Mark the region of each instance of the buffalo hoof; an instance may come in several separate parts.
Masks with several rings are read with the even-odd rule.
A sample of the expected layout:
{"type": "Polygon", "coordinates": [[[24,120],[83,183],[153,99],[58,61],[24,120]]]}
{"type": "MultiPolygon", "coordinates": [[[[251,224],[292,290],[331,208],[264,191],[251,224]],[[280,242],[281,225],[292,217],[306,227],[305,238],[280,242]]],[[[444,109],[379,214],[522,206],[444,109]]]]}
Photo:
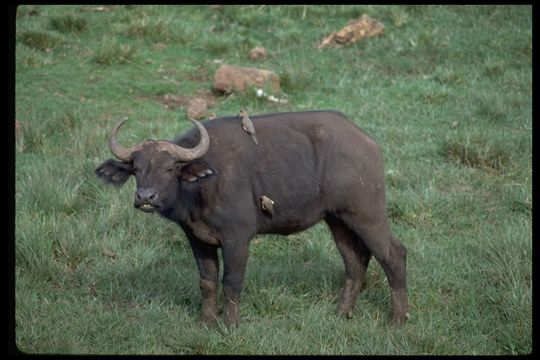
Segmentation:
{"type": "Polygon", "coordinates": [[[224,319],[224,325],[228,328],[235,328],[239,326],[240,322],[240,320],[238,314],[235,315],[237,316],[227,316],[227,314],[225,314],[224,319]]]}
{"type": "Polygon", "coordinates": [[[349,319],[353,318],[353,308],[343,309],[340,306],[337,310],[337,312],[338,316],[343,317],[347,319],[349,319]]]}
{"type": "Polygon", "coordinates": [[[226,307],[223,320],[226,327],[229,328],[238,327],[238,326],[240,322],[240,318],[238,306],[235,304],[229,304],[226,307]]]}
{"type": "Polygon", "coordinates": [[[404,324],[406,320],[410,320],[410,313],[408,312],[404,313],[406,314],[399,315],[395,315],[395,314],[392,316],[391,325],[397,327],[398,327],[404,324]]]}
{"type": "Polygon", "coordinates": [[[209,326],[213,325],[217,323],[218,319],[217,315],[214,313],[202,313],[200,319],[203,324],[209,326]]]}

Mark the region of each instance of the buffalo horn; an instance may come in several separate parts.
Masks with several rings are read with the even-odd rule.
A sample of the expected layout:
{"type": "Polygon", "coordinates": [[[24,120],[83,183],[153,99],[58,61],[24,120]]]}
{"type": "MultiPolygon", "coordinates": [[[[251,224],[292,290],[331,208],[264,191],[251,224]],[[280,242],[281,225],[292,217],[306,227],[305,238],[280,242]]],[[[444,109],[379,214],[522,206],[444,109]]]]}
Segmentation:
{"type": "MultiPolygon", "coordinates": [[[[198,129],[201,135],[199,144],[193,148],[184,148],[173,143],[167,142],[161,142],[161,148],[169,153],[181,161],[190,161],[201,157],[205,154],[209,147],[209,136],[205,128],[196,120],[190,119],[198,129]]],[[[142,143],[134,146],[130,148],[126,148],[119,144],[116,137],[118,131],[128,118],[124,118],[114,127],[109,138],[108,143],[110,149],[114,156],[123,161],[131,161],[131,156],[133,152],[139,149],[142,145],[142,143]]]]}
{"type": "Polygon", "coordinates": [[[116,137],[118,131],[121,126],[127,121],[127,117],[124,118],[114,127],[108,140],[108,145],[112,154],[120,160],[127,162],[131,160],[131,156],[132,150],[131,148],[126,148],[119,144],[116,137]]]}
{"type": "Polygon", "coordinates": [[[169,143],[167,147],[167,151],[181,161],[190,161],[202,157],[207,151],[209,147],[209,136],[205,128],[198,121],[194,119],[190,119],[193,123],[198,129],[200,133],[200,141],[198,145],[192,148],[184,148],[173,143],[169,143]]]}

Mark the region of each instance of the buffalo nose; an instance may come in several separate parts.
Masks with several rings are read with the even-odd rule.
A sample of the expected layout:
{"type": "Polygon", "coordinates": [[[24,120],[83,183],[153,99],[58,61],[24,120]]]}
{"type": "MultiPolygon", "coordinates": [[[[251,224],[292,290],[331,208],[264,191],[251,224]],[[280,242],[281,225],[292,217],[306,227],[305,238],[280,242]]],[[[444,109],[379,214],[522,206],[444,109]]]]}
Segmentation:
{"type": "Polygon", "coordinates": [[[149,188],[141,188],[137,190],[136,194],[137,200],[142,201],[150,201],[150,202],[156,199],[157,197],[157,192],[155,189],[149,188]]]}

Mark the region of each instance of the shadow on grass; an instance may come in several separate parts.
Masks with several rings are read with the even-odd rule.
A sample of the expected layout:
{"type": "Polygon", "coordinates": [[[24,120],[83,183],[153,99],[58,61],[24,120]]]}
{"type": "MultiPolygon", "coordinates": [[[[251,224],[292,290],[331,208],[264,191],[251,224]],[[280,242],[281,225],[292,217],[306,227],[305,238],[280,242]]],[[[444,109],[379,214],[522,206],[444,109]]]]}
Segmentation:
{"type": "Polygon", "coordinates": [[[138,266],[124,266],[109,268],[101,273],[94,286],[95,293],[105,304],[109,303],[111,307],[126,308],[137,308],[151,304],[156,304],[160,307],[183,307],[187,313],[193,314],[197,313],[200,301],[199,296],[197,272],[195,264],[187,266],[172,256],[158,258],[146,264],[138,266]]]}
{"type": "MultiPolygon", "coordinates": [[[[302,308],[317,306],[325,303],[337,308],[340,293],[344,278],[344,268],[341,260],[337,263],[327,258],[315,257],[307,261],[302,261],[291,252],[286,252],[282,258],[264,258],[252,255],[247,271],[241,306],[242,315],[250,318],[257,317],[270,319],[288,316],[289,313],[302,313],[302,308]]],[[[201,303],[198,272],[194,259],[188,259],[187,254],[183,259],[173,255],[161,257],[141,266],[110,268],[102,272],[94,287],[95,293],[107,307],[122,311],[129,311],[156,305],[164,311],[172,309],[183,312],[190,317],[198,319],[201,303]]],[[[358,305],[355,317],[361,312],[375,310],[381,312],[388,310],[388,289],[382,280],[379,268],[371,264],[365,281],[367,285],[360,294],[358,302],[364,301],[364,306],[358,305]]],[[[218,304],[221,312],[223,308],[220,277],[218,304]]],[[[326,316],[338,316],[334,311],[326,316]]]]}

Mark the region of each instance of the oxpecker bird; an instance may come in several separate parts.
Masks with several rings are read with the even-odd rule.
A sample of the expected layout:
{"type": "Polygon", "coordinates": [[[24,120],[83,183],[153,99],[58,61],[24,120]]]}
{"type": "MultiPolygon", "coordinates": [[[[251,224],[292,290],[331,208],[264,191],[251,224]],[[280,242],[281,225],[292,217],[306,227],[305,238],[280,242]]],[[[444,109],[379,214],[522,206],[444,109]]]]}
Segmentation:
{"type": "Polygon", "coordinates": [[[261,202],[261,206],[262,210],[273,216],[273,208],[274,204],[275,204],[273,200],[265,195],[263,195],[259,197],[259,198],[261,202]]]}
{"type": "Polygon", "coordinates": [[[256,145],[258,145],[258,141],[256,136],[255,133],[255,128],[251,120],[248,116],[247,112],[243,107],[240,111],[240,116],[242,116],[242,126],[244,130],[245,131],[250,135],[253,141],[256,145]]]}
{"type": "Polygon", "coordinates": [[[209,120],[213,120],[217,118],[217,115],[213,112],[208,112],[208,118],[209,120]]]}

